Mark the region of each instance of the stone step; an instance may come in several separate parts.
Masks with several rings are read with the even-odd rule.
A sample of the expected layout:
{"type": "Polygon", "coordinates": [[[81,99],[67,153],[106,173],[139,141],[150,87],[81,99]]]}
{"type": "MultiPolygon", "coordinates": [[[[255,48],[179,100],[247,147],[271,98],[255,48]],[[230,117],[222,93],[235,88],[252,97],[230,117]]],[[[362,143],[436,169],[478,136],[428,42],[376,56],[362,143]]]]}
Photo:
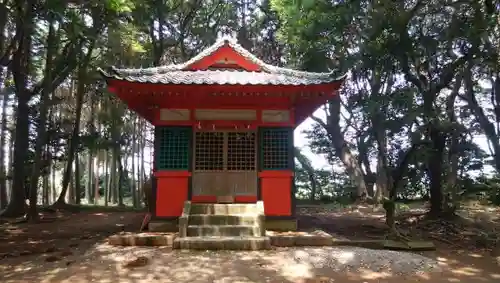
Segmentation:
{"type": "Polygon", "coordinates": [[[196,203],[198,204],[191,204],[190,211],[191,215],[195,214],[200,214],[204,215],[208,214],[215,215],[223,215],[246,214],[258,214],[259,210],[258,205],[253,203],[249,204],[202,204],[196,203]]]}
{"type": "Polygon", "coordinates": [[[192,225],[250,225],[254,226],[264,222],[264,216],[258,216],[254,214],[224,215],[217,215],[209,214],[203,215],[199,214],[189,215],[189,224],[192,225]]]}
{"type": "Polygon", "coordinates": [[[187,228],[187,237],[214,236],[261,236],[262,234],[261,228],[259,226],[241,225],[189,225],[187,228]]]}
{"type": "Polygon", "coordinates": [[[184,238],[177,238],[174,240],[173,247],[177,249],[184,249],[207,250],[260,250],[271,249],[271,246],[269,237],[186,237],[184,238]]]}

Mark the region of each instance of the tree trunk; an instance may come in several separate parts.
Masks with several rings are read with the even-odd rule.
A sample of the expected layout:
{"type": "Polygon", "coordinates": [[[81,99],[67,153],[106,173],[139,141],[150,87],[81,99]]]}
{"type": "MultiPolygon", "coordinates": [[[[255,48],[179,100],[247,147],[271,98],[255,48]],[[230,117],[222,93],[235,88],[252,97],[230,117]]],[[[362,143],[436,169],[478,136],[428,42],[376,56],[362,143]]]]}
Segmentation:
{"type": "Polygon", "coordinates": [[[133,205],[133,206],[137,208],[138,206],[137,194],[136,183],[136,161],[135,163],[136,155],[136,148],[138,144],[137,133],[137,125],[138,127],[137,121],[137,117],[136,115],[131,113],[132,117],[133,128],[131,144],[131,177],[130,188],[132,197],[133,205]]]}
{"type": "Polygon", "coordinates": [[[85,188],[85,195],[87,202],[87,204],[92,204],[93,202],[92,191],[92,186],[94,178],[93,169],[93,150],[89,147],[87,154],[87,182],[85,188]]]}
{"type": "MultiPolygon", "coordinates": [[[[5,157],[6,144],[7,130],[7,114],[8,102],[10,98],[8,90],[4,87],[2,87],[3,91],[2,104],[1,127],[0,132],[0,209],[4,209],[7,205],[8,201],[7,196],[7,171],[5,167],[6,158],[5,157]]],[[[3,72],[0,71],[0,83],[2,80],[3,72]]]]}
{"type": "Polygon", "coordinates": [[[113,193],[112,196],[112,201],[114,204],[118,204],[118,195],[119,191],[118,186],[118,177],[119,179],[118,172],[118,168],[117,164],[118,160],[119,157],[116,156],[116,152],[113,148],[111,158],[111,185],[111,189],[113,193]]]}
{"type": "Polygon", "coordinates": [[[18,103],[17,107],[15,139],[13,158],[13,180],[10,201],[5,209],[2,213],[2,216],[9,217],[15,217],[25,215],[25,201],[26,197],[25,182],[26,176],[25,172],[26,168],[25,163],[28,156],[29,140],[29,119],[28,115],[19,115],[19,113],[29,113],[29,109],[28,104],[30,96],[29,94],[22,93],[18,93],[18,103]]]}
{"type": "Polygon", "coordinates": [[[74,175],[72,171],[70,175],[69,182],[65,202],[65,203],[70,204],[74,204],[75,202],[75,196],[74,179],[74,175]]]}
{"type": "Polygon", "coordinates": [[[36,1],[32,0],[27,1],[19,4],[21,8],[16,20],[16,35],[19,35],[17,49],[14,53],[10,66],[13,76],[18,104],[17,108],[13,168],[13,183],[11,199],[5,210],[2,212],[2,216],[9,217],[20,216],[25,213],[25,198],[27,197],[25,185],[26,179],[26,161],[28,156],[29,142],[29,124],[30,126],[29,116],[25,114],[30,112],[28,104],[32,95],[28,89],[28,78],[30,61],[31,57],[32,37],[34,30],[35,7],[36,1]]]}
{"type": "Polygon", "coordinates": [[[429,210],[430,215],[437,216],[441,215],[443,211],[443,193],[442,189],[443,165],[444,152],[446,144],[446,136],[441,127],[434,105],[437,95],[433,89],[422,93],[423,99],[423,104],[424,122],[426,126],[426,136],[430,139],[431,143],[428,149],[430,151],[426,162],[427,172],[430,182],[430,212],[429,210]]]}
{"type": "Polygon", "coordinates": [[[383,118],[379,115],[375,115],[372,121],[373,128],[378,149],[377,154],[377,170],[376,185],[377,189],[375,199],[375,203],[380,203],[384,197],[389,195],[389,191],[390,177],[388,170],[390,170],[388,161],[387,150],[387,142],[386,133],[385,129],[381,123],[383,118]]]}
{"type": "Polygon", "coordinates": [[[387,167],[386,166],[387,162],[384,163],[383,158],[381,153],[379,151],[377,159],[377,172],[376,187],[376,191],[374,199],[375,203],[381,204],[384,197],[388,197],[389,188],[387,186],[389,183],[388,176],[388,172],[389,168],[387,167]]]}
{"type": "Polygon", "coordinates": [[[109,179],[110,181],[109,174],[109,152],[106,148],[104,151],[104,175],[103,180],[104,196],[105,200],[104,201],[104,205],[107,206],[108,206],[109,200],[109,192],[110,184],[109,179]]]}
{"type": "Polygon", "coordinates": [[[118,204],[120,196],[121,188],[119,188],[120,176],[120,172],[118,171],[119,167],[119,163],[121,164],[119,153],[120,145],[120,135],[118,131],[118,123],[117,119],[121,119],[121,116],[118,116],[117,111],[117,106],[113,105],[112,111],[111,134],[111,141],[112,145],[111,152],[111,181],[113,194],[112,199],[113,199],[113,203],[118,204]]]}
{"type": "MultiPolygon", "coordinates": [[[[66,153],[68,154],[68,158],[65,169],[64,168],[63,175],[61,185],[61,190],[58,198],[54,204],[54,206],[64,206],[66,203],[66,199],[68,192],[68,188],[70,183],[72,167],[74,154],[74,144],[75,135],[74,137],[75,132],[74,130],[77,122],[79,126],[79,124],[77,120],[79,115],[78,112],[78,99],[77,97],[76,108],[76,112],[75,125],[73,126],[73,130],[72,135],[70,139],[68,149],[66,153]]],[[[74,89],[75,81],[71,79],[71,84],[69,92],[71,96],[74,95],[74,89]]],[[[70,200],[75,199],[71,191],[68,199],[70,200]]],[[[78,80],[78,85],[84,84],[82,79],[82,81],[78,80]]],[[[78,87],[77,92],[77,96],[79,95],[78,91],[81,87],[78,87]]],[[[80,113],[81,111],[81,105],[80,107],[80,113]]]]}
{"type": "Polygon", "coordinates": [[[118,198],[118,205],[120,206],[124,206],[123,199],[123,182],[125,179],[124,177],[125,171],[123,167],[123,164],[121,160],[120,148],[119,147],[115,147],[115,150],[118,152],[116,154],[117,158],[116,162],[118,162],[118,182],[117,186],[118,198]]]}
{"type": "MultiPolygon", "coordinates": [[[[49,184],[49,179],[50,169],[52,159],[50,154],[49,147],[50,146],[46,145],[43,151],[43,155],[46,156],[43,167],[42,172],[42,205],[45,206],[49,205],[49,193],[50,189],[49,184]]],[[[51,116],[49,113],[49,117],[51,116]]]]}
{"type": "Polygon", "coordinates": [[[395,236],[397,238],[401,237],[400,236],[395,226],[395,203],[398,191],[402,181],[407,172],[408,166],[416,154],[423,144],[421,141],[421,143],[412,144],[411,148],[404,152],[399,156],[399,160],[396,167],[391,175],[392,183],[388,182],[387,187],[390,187],[389,197],[384,203],[384,208],[386,212],[386,223],[389,227],[391,232],[391,236],[395,236]]]}
{"type": "MultiPolygon", "coordinates": [[[[85,188],[85,196],[88,204],[92,204],[94,199],[93,196],[93,191],[92,186],[94,178],[93,158],[95,151],[94,147],[89,147],[87,153],[87,182],[85,188]]],[[[96,134],[94,123],[95,118],[96,114],[95,108],[96,104],[96,99],[90,96],[90,112],[88,124],[89,126],[89,132],[91,136],[95,136],[96,134]]]]}
{"type": "Polygon", "coordinates": [[[337,155],[344,165],[351,180],[357,188],[357,198],[363,198],[368,194],[363,172],[355,155],[353,155],[347,143],[341,130],[340,123],[341,100],[340,96],[336,95],[332,99],[328,104],[330,115],[327,116],[326,130],[329,135],[337,155]]]}
{"type": "MultiPolygon", "coordinates": [[[[76,106],[75,113],[75,119],[71,139],[69,143],[68,153],[68,157],[65,170],[64,171],[61,196],[59,198],[57,202],[59,204],[64,204],[64,197],[68,188],[70,181],[70,176],[72,169],[72,165],[76,155],[76,151],[80,143],[80,128],[83,104],[83,99],[85,95],[85,90],[88,66],[90,62],[94,46],[95,41],[91,41],[89,49],[82,60],[79,64],[77,74],[76,106]]],[[[78,194],[80,190],[79,186],[75,187],[78,194]]],[[[78,175],[75,181],[80,182],[78,175]]],[[[80,196],[77,197],[79,200],[80,196]]]]}
{"type": "Polygon", "coordinates": [[[457,77],[453,90],[447,99],[446,107],[449,124],[450,125],[448,131],[450,135],[448,158],[448,162],[450,163],[446,178],[446,188],[445,209],[448,214],[454,214],[459,207],[460,203],[458,197],[457,183],[459,163],[459,146],[461,134],[458,127],[456,127],[457,124],[455,112],[455,101],[458,96],[460,87],[462,86],[462,77],[461,75],[457,77]]]}
{"type": "Polygon", "coordinates": [[[368,145],[366,140],[367,136],[361,135],[358,142],[358,162],[359,167],[362,171],[364,179],[366,186],[366,195],[371,198],[375,197],[374,196],[374,189],[376,174],[372,172],[371,167],[368,150],[369,151],[368,145]],[[365,170],[363,172],[363,166],[365,170]]]}
{"type": "Polygon", "coordinates": [[[80,165],[80,161],[78,152],[75,152],[75,157],[74,155],[75,163],[75,188],[75,204],[79,205],[81,202],[81,182],[80,165]]]}
{"type": "MultiPolygon", "coordinates": [[[[500,172],[500,133],[495,130],[495,125],[489,119],[485,112],[481,107],[476,99],[471,70],[468,68],[465,73],[464,77],[465,83],[465,98],[477,121],[481,127],[488,140],[491,150],[492,155],[494,162],[494,166],[497,172],[500,172]]],[[[493,86],[494,91],[494,95],[498,96],[499,103],[500,105],[500,77],[497,76],[493,86]]],[[[499,115],[498,120],[500,120],[500,110],[499,113],[494,114],[499,115]]]]}
{"type": "Polygon", "coordinates": [[[429,134],[432,144],[432,151],[429,157],[427,166],[430,182],[430,214],[437,216],[441,215],[443,211],[443,198],[442,183],[443,163],[443,159],[444,151],[446,143],[446,138],[440,129],[438,129],[436,125],[431,124],[429,127],[429,134]]]}
{"type": "Polygon", "coordinates": [[[50,85],[52,82],[52,76],[53,60],[54,56],[57,51],[58,43],[56,39],[56,31],[54,25],[55,20],[53,14],[49,14],[49,29],[47,39],[47,45],[46,64],[44,74],[44,80],[45,84],[41,94],[40,101],[39,118],[37,132],[37,139],[35,145],[33,172],[30,181],[30,204],[28,214],[28,218],[33,221],[38,221],[37,201],[39,180],[43,162],[43,154],[42,154],[47,142],[47,124],[50,100],[50,85]]]}
{"type": "Polygon", "coordinates": [[[50,189],[49,182],[49,172],[46,172],[42,177],[42,205],[45,206],[49,205],[49,193],[50,189]]]}
{"type": "Polygon", "coordinates": [[[299,162],[301,166],[307,174],[311,186],[311,190],[309,198],[312,202],[316,199],[317,191],[317,183],[315,171],[309,159],[304,155],[302,153],[300,149],[296,147],[295,150],[294,155],[298,162],[299,162]]]}
{"type": "Polygon", "coordinates": [[[99,151],[97,151],[95,156],[94,159],[94,203],[95,205],[99,205],[100,193],[99,195],[100,181],[100,158],[99,151]]]}
{"type": "Polygon", "coordinates": [[[141,137],[140,138],[140,150],[139,179],[138,183],[139,191],[139,202],[142,202],[144,194],[143,187],[143,185],[145,181],[144,174],[145,176],[145,158],[144,153],[146,145],[146,139],[147,127],[142,118],[140,120],[141,137]]]}
{"type": "MultiPolygon", "coordinates": [[[[6,158],[5,157],[6,144],[7,126],[7,113],[8,104],[10,97],[10,90],[8,90],[4,80],[6,76],[2,67],[0,71],[0,88],[3,92],[2,97],[2,110],[0,136],[0,205],[0,210],[4,209],[8,205],[7,190],[7,171],[5,167],[6,158]]],[[[5,45],[6,41],[6,27],[8,20],[8,12],[9,10],[6,5],[7,5],[6,0],[0,4],[0,56],[4,55],[6,51],[5,45]]]]}
{"type": "Polygon", "coordinates": [[[50,173],[51,179],[50,183],[51,191],[50,193],[51,197],[51,202],[54,203],[57,199],[58,195],[57,193],[56,174],[57,169],[55,161],[52,161],[50,173]]]}

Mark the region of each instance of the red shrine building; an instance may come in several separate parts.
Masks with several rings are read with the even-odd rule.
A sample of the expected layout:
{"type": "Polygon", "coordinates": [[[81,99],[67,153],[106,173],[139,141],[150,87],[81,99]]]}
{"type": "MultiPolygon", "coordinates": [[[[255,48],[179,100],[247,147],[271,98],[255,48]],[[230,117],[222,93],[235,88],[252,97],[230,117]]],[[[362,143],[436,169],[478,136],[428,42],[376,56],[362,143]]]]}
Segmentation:
{"type": "Polygon", "coordinates": [[[121,69],[112,67],[109,71],[100,70],[107,82],[109,91],[115,94],[133,110],[155,126],[153,195],[156,201],[151,205],[152,220],[176,220],[182,215],[184,202],[199,203],[254,203],[262,200],[266,219],[294,219],[295,212],[294,161],[294,146],[293,135],[294,129],[320,106],[336,95],[344,79],[335,77],[333,73],[316,73],[299,71],[273,66],[262,61],[231,39],[223,38],[185,63],[140,69],[121,69]]]}

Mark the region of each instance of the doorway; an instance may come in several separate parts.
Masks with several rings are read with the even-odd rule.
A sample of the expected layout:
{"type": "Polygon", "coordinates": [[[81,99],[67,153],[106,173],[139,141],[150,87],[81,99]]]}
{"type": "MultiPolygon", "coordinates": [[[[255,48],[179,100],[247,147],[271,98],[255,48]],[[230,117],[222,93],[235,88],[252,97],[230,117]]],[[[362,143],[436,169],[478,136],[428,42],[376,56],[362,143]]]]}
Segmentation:
{"type": "Polygon", "coordinates": [[[257,135],[255,131],[194,131],[194,154],[192,186],[192,193],[193,199],[201,198],[210,199],[216,201],[233,202],[240,197],[257,197],[257,135]]]}

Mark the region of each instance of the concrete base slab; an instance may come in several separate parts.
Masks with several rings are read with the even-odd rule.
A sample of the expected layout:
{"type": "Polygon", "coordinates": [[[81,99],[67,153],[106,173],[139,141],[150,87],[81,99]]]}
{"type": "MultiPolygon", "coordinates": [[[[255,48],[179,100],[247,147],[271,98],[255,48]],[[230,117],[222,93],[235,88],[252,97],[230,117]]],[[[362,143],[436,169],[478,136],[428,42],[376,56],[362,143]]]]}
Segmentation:
{"type": "Polygon", "coordinates": [[[263,250],[271,248],[271,242],[269,237],[211,237],[205,236],[203,237],[197,237],[175,238],[173,247],[176,249],[209,250],[263,250]]]}
{"type": "Polygon", "coordinates": [[[286,232],[266,231],[266,235],[270,237],[272,246],[276,246],[284,247],[297,246],[333,246],[333,237],[327,233],[320,230],[309,232],[286,232]]]}

